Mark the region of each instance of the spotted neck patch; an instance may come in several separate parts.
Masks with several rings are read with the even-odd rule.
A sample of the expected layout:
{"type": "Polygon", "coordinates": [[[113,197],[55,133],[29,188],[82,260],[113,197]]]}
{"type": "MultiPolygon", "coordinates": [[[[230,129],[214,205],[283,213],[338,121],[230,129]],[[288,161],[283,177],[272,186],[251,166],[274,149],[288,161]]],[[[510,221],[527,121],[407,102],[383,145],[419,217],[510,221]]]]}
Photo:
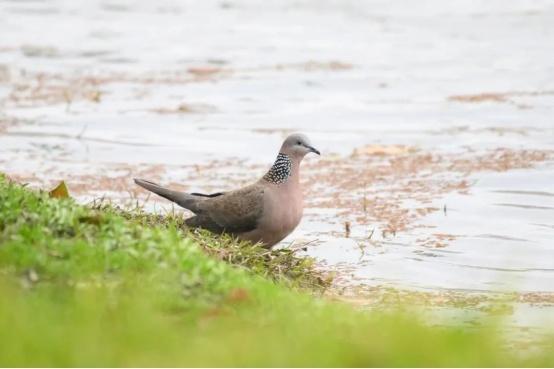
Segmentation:
{"type": "Polygon", "coordinates": [[[292,169],[292,161],[286,154],[279,153],[276,160],[271,168],[265,175],[263,179],[271,183],[277,184],[281,184],[285,182],[290,177],[292,169]]]}

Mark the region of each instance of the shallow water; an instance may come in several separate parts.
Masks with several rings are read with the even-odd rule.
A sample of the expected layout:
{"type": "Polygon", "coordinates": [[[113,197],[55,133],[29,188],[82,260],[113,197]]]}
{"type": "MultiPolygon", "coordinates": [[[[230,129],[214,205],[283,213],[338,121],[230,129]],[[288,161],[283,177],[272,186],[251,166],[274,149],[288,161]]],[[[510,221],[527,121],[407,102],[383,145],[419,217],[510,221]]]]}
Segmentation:
{"type": "MultiPolygon", "coordinates": [[[[226,190],[256,180],[273,160],[281,140],[290,131],[307,133],[324,156],[307,158],[303,170],[308,205],[301,225],[281,246],[304,247],[325,269],[337,272],[337,285],[391,286],[426,290],[554,292],[554,64],[554,4],[550,1],[490,1],[480,4],[457,1],[423,1],[416,7],[409,1],[340,1],[268,2],[238,1],[79,2],[59,1],[0,1],[0,171],[44,189],[65,178],[73,195],[84,202],[103,195],[123,201],[147,197],[132,184],[132,177],[143,177],[192,191],[226,190]]],[[[147,205],[157,209],[168,205],[151,197],[147,205]]]]}

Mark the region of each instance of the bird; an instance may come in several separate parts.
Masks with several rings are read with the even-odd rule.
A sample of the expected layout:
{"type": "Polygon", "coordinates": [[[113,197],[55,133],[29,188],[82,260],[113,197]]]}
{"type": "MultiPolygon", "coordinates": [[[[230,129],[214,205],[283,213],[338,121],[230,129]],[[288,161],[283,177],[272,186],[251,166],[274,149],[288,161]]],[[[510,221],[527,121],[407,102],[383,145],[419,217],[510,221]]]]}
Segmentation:
{"type": "Polygon", "coordinates": [[[300,183],[300,165],[304,157],[310,153],[321,154],[304,134],[296,133],[290,135],[285,139],[271,168],[256,182],[241,188],[225,192],[218,192],[209,194],[180,192],[166,188],[147,180],[135,178],[134,182],[141,187],[175,203],[180,206],[191,211],[195,215],[186,219],[185,223],[188,227],[205,229],[215,234],[229,234],[239,239],[260,244],[264,247],[270,249],[290,234],[300,222],[303,214],[303,198],[300,183]]]}

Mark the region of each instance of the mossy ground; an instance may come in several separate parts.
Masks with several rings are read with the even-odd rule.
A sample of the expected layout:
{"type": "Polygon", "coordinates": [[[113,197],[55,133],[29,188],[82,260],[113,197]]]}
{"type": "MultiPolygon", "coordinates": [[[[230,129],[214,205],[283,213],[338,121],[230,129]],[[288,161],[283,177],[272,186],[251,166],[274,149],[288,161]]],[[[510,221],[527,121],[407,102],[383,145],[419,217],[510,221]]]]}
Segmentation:
{"type": "Polygon", "coordinates": [[[358,311],[348,305],[330,302],[312,292],[327,287],[327,279],[312,268],[309,260],[298,258],[290,251],[269,251],[228,238],[187,231],[182,228],[179,217],[150,215],[138,210],[128,214],[105,204],[89,207],[79,205],[70,199],[50,199],[46,193],[30,191],[0,176],[0,365],[5,366],[472,366],[554,365],[554,355],[549,350],[525,358],[505,349],[495,326],[486,324],[481,328],[469,330],[465,327],[431,327],[412,315],[396,312],[358,311]]]}

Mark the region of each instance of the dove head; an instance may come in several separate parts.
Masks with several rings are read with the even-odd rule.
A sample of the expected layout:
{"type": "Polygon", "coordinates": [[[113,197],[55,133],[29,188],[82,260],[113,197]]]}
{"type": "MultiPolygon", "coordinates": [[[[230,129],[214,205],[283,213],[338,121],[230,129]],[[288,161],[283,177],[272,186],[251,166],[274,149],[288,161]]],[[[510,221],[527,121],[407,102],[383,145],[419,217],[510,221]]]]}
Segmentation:
{"type": "MultiPolygon", "coordinates": [[[[279,185],[288,181],[289,177],[297,173],[300,162],[306,154],[312,152],[320,155],[320,152],[312,146],[308,138],[301,134],[292,134],[286,138],[282,145],[276,160],[273,165],[263,178],[267,182],[279,185]]],[[[296,175],[296,183],[298,183],[298,175],[296,175]]]]}
{"type": "Polygon", "coordinates": [[[320,152],[314,148],[309,140],[305,135],[301,134],[292,134],[287,137],[283,143],[280,152],[281,153],[286,155],[293,159],[301,160],[306,154],[311,153],[315,153],[320,155],[320,152]]]}

